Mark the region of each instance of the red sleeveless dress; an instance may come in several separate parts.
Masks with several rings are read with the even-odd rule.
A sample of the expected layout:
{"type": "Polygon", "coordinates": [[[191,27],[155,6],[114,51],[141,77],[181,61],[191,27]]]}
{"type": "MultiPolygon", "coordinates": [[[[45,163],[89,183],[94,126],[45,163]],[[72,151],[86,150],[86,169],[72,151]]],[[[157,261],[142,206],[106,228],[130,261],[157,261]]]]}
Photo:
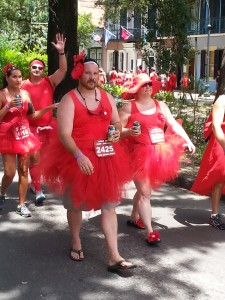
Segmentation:
{"type": "Polygon", "coordinates": [[[94,143],[97,140],[107,139],[108,127],[110,123],[112,113],[112,109],[106,93],[100,89],[101,95],[101,103],[93,115],[88,114],[87,108],[79,101],[73,91],[68,92],[75,105],[75,109],[72,136],[82,153],[89,158],[94,167],[94,173],[91,175],[86,175],[81,172],[76,160],[64,147],[57,137],[50,144],[45,153],[46,157],[43,161],[42,170],[46,184],[57,193],[62,194],[69,191],[70,197],[76,209],[85,210],[98,209],[108,203],[118,203],[121,199],[121,195],[123,191],[123,185],[127,182],[131,180],[127,156],[120,142],[113,143],[116,154],[114,156],[98,157],[95,152],[94,143]]]}
{"type": "Polygon", "coordinates": [[[165,123],[165,118],[159,105],[158,101],[154,100],[156,107],[155,113],[148,115],[141,114],[136,105],[136,101],[131,101],[131,115],[126,126],[129,128],[133,126],[134,121],[139,121],[141,126],[141,134],[137,137],[130,136],[128,145],[131,161],[132,162],[133,176],[134,180],[142,180],[146,179],[150,181],[151,186],[154,190],[158,188],[165,182],[170,181],[177,177],[180,166],[180,160],[184,150],[183,146],[184,140],[175,134],[165,134],[164,137],[165,141],[161,142],[155,143],[151,134],[152,130],[160,130],[164,133],[165,123]]]}
{"type": "MultiPolygon", "coordinates": [[[[32,152],[39,149],[41,145],[41,143],[30,131],[28,119],[27,120],[28,103],[26,99],[23,99],[23,105],[20,107],[14,107],[10,109],[0,122],[0,153],[5,154],[23,154],[32,152]]],[[[8,101],[4,104],[7,105],[8,101]]]]}
{"type": "MultiPolygon", "coordinates": [[[[196,178],[191,190],[192,191],[201,195],[210,195],[215,184],[225,182],[225,157],[224,150],[215,138],[213,131],[210,136],[209,141],[203,154],[199,170],[196,178]]],[[[225,135],[225,116],[223,121],[222,128],[225,135]]],[[[222,194],[225,194],[225,186],[222,191],[222,194]]]]}

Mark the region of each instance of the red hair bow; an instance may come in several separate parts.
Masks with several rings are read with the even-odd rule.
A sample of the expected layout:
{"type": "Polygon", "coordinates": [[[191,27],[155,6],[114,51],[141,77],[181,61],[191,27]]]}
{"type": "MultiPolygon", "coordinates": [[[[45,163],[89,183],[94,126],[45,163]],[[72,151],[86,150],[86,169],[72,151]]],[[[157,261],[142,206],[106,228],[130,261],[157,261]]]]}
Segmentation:
{"type": "Polygon", "coordinates": [[[12,63],[7,63],[2,69],[3,74],[6,75],[9,69],[14,66],[12,63]]]}
{"type": "Polygon", "coordinates": [[[83,50],[80,54],[76,55],[73,56],[74,63],[74,67],[71,73],[72,78],[74,79],[78,79],[82,76],[84,69],[84,63],[85,55],[85,51],[83,50]]]}

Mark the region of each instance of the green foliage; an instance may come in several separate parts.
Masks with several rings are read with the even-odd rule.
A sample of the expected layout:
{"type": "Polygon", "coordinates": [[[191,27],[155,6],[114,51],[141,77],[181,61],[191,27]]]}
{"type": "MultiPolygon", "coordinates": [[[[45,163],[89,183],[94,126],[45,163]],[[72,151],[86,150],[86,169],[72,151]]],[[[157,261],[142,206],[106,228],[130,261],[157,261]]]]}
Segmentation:
{"type": "Polygon", "coordinates": [[[91,14],[82,14],[78,16],[78,45],[82,46],[84,48],[89,48],[91,45],[92,38],[92,34],[95,29],[95,27],[92,23],[91,18],[92,18],[91,14]]]}
{"type": "Polygon", "coordinates": [[[164,91],[159,91],[158,93],[154,95],[154,98],[160,101],[166,101],[168,104],[168,102],[172,102],[176,101],[176,98],[175,98],[173,93],[164,91]]]}
{"type": "Polygon", "coordinates": [[[19,0],[15,1],[11,0],[1,0],[0,5],[0,32],[7,37],[8,43],[17,44],[20,39],[20,46],[23,51],[23,48],[33,50],[35,46],[46,52],[47,29],[48,15],[48,0],[38,0],[34,1],[30,0],[19,0]]]}
{"type": "MultiPolygon", "coordinates": [[[[23,77],[24,78],[28,78],[29,76],[29,63],[32,59],[37,58],[41,59],[42,60],[46,63],[47,63],[47,56],[46,54],[38,53],[38,51],[31,51],[29,50],[25,52],[21,52],[16,49],[10,49],[0,43],[0,69],[5,66],[9,62],[17,66],[21,69],[23,77]]],[[[0,72],[0,87],[2,86],[3,78],[3,74],[4,73],[0,72]]]]}
{"type": "Polygon", "coordinates": [[[148,66],[152,66],[153,62],[149,59],[151,51],[156,51],[157,55],[157,60],[156,62],[158,70],[162,73],[166,73],[175,67],[180,66],[180,67],[188,61],[194,54],[193,48],[191,45],[187,30],[195,20],[192,11],[194,0],[141,0],[137,1],[125,0],[119,0],[115,1],[109,0],[98,0],[95,4],[104,6],[106,12],[105,16],[107,21],[109,19],[116,23],[120,15],[124,10],[130,9],[141,12],[142,18],[142,26],[148,29],[148,32],[144,39],[137,41],[136,48],[142,52],[143,58],[148,66]],[[150,11],[151,17],[148,16],[150,11]]]}
{"type": "Polygon", "coordinates": [[[115,85],[105,84],[103,87],[104,90],[108,92],[116,98],[120,98],[122,93],[126,90],[123,86],[115,85]]]}

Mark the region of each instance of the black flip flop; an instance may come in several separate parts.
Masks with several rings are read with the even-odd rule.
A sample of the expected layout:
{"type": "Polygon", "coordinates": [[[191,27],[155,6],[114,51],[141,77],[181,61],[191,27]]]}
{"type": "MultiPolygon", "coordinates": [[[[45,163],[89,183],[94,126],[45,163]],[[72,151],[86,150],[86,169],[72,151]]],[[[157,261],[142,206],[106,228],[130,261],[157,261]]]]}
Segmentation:
{"type": "Polygon", "coordinates": [[[112,272],[120,270],[124,270],[133,269],[137,267],[137,266],[133,264],[128,266],[122,264],[125,262],[128,262],[124,259],[119,261],[113,265],[109,265],[107,269],[110,272],[112,272]]]}
{"type": "Polygon", "coordinates": [[[80,258],[80,254],[84,252],[83,251],[82,249],[77,250],[72,248],[70,250],[69,257],[71,260],[76,261],[83,261],[84,259],[85,258],[80,258]],[[79,255],[79,258],[77,259],[74,258],[71,254],[71,252],[75,253],[79,255]]]}

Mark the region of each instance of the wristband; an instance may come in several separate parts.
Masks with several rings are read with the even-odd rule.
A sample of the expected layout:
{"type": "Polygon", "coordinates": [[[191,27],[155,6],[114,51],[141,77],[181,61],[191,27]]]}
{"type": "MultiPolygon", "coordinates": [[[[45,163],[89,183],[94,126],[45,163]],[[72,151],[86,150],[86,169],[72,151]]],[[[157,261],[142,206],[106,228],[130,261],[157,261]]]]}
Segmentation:
{"type": "Polygon", "coordinates": [[[11,108],[9,104],[9,102],[6,106],[5,104],[6,109],[9,110],[11,108]]]}
{"type": "Polygon", "coordinates": [[[82,154],[84,153],[80,152],[79,153],[74,155],[75,158],[78,159],[82,157],[84,155],[82,154]]]}
{"type": "Polygon", "coordinates": [[[65,55],[65,52],[61,53],[57,53],[60,55],[65,55]]]}

